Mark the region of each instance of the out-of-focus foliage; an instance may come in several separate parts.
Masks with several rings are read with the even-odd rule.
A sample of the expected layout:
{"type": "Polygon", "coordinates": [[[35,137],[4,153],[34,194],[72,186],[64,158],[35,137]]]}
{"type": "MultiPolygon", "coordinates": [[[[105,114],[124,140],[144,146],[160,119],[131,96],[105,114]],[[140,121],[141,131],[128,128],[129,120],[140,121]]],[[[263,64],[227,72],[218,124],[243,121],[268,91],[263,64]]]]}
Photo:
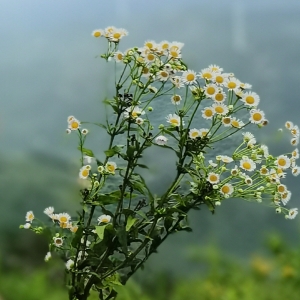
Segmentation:
{"type": "MultiPolygon", "coordinates": [[[[264,255],[260,254],[254,254],[246,262],[232,257],[225,256],[219,248],[212,246],[203,249],[192,247],[188,258],[195,264],[199,266],[199,273],[175,277],[168,274],[148,274],[146,281],[139,280],[141,273],[137,274],[135,279],[139,284],[131,280],[118,296],[118,300],[130,300],[134,299],[145,300],[212,300],[216,299],[237,300],[280,300],[284,299],[299,300],[300,286],[300,248],[290,248],[276,235],[270,235],[267,241],[268,252],[264,255]]],[[[37,272],[29,274],[25,273],[4,273],[0,271],[0,300],[58,300],[67,299],[67,291],[62,287],[63,270],[58,268],[55,259],[37,272]]],[[[91,295],[90,300],[97,300],[96,295],[91,295]]],[[[148,270],[146,265],[143,275],[148,270]]]]}

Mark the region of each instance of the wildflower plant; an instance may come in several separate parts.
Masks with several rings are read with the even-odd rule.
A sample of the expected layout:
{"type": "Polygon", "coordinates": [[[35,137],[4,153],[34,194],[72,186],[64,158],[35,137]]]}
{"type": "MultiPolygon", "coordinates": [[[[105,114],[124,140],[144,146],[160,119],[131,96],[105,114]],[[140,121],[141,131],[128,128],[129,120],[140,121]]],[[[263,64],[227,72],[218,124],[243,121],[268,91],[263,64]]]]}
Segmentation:
{"type": "MultiPolygon", "coordinates": [[[[270,154],[267,146],[259,144],[253,134],[246,127],[264,127],[268,122],[263,111],[258,108],[260,97],[250,90],[251,85],[238,80],[233,73],[225,73],[221,67],[212,64],[198,73],[188,67],[182,57],[182,43],[164,41],[159,43],[149,40],[141,47],[134,47],[123,51],[119,50],[120,39],[127,35],[127,30],[109,27],[104,30],[94,30],[93,37],[106,39],[108,43],[107,51],[100,56],[107,61],[117,65],[120,71],[116,71],[115,94],[103,102],[110,108],[105,122],[93,124],[105,131],[110,138],[102,161],[85,145],[86,138],[92,135],[73,115],[67,118],[67,134],[77,134],[79,140],[80,162],[76,176],[87,182],[86,188],[80,189],[81,209],[76,217],[64,212],[56,212],[53,207],[46,208],[44,212],[52,222],[49,228],[37,220],[31,210],[26,215],[26,223],[20,227],[39,233],[50,230],[49,250],[44,259],[49,260],[54,252],[58,252],[65,261],[70,300],[87,300],[92,290],[98,291],[100,299],[114,299],[130,277],[135,273],[170,235],[180,231],[190,231],[187,220],[189,210],[207,206],[212,213],[228,198],[237,198],[266,204],[289,219],[294,219],[298,212],[298,208],[287,208],[291,193],[283,182],[287,171],[296,176],[300,173],[300,167],[295,164],[300,155],[296,147],[289,153],[276,156],[270,154]],[[155,196],[138,170],[149,168],[143,159],[143,153],[150,147],[160,147],[163,156],[172,151],[176,157],[176,172],[171,183],[162,194],[155,196]],[[231,154],[222,152],[209,156],[209,151],[213,152],[223,148],[216,145],[233,136],[239,144],[231,154]],[[157,126],[152,122],[152,114],[161,103],[168,101],[169,111],[160,111],[165,123],[157,126]]],[[[290,133],[292,147],[299,143],[299,128],[289,121],[284,125],[290,133]]]]}

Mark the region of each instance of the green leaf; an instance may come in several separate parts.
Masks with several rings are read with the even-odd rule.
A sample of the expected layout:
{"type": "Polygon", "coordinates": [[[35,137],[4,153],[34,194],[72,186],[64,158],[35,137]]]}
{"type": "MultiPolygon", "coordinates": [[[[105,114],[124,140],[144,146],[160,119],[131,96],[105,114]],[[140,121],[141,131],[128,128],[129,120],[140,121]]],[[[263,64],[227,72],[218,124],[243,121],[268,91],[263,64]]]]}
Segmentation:
{"type": "Polygon", "coordinates": [[[127,220],[126,229],[126,231],[129,231],[132,226],[139,220],[135,218],[133,218],[130,214],[127,220]]]}
{"type": "Polygon", "coordinates": [[[148,166],[147,166],[143,164],[137,164],[138,167],[146,169],[149,169],[148,166]]]}
{"type": "Polygon", "coordinates": [[[118,228],[116,233],[119,241],[121,245],[121,247],[125,255],[127,256],[128,249],[127,246],[127,234],[125,230],[125,228],[126,227],[122,226],[118,228]]]}
{"type": "Polygon", "coordinates": [[[125,146],[121,145],[115,145],[115,146],[110,149],[109,149],[105,151],[104,152],[107,157],[112,157],[116,154],[120,154],[122,149],[125,146]]]}
{"type": "Polygon", "coordinates": [[[102,128],[107,129],[107,126],[101,123],[93,123],[96,125],[102,128]]]}
{"type": "Polygon", "coordinates": [[[95,226],[95,227],[96,232],[98,236],[102,241],[104,238],[104,232],[107,225],[103,225],[101,226],[95,226]]]}
{"type": "Polygon", "coordinates": [[[117,190],[110,193],[102,194],[101,194],[97,197],[97,201],[93,202],[93,205],[103,205],[112,204],[118,202],[120,200],[121,192],[120,190],[117,190]]]}
{"type": "Polygon", "coordinates": [[[144,219],[148,221],[149,219],[147,216],[143,211],[139,210],[140,211],[135,211],[135,213],[139,215],[144,219]]]}
{"type": "Polygon", "coordinates": [[[112,224],[104,224],[106,225],[99,226],[95,226],[95,229],[97,234],[101,241],[102,240],[105,238],[106,231],[113,231],[113,227],[112,224]]]}
{"type": "Polygon", "coordinates": [[[94,154],[92,150],[84,148],[82,148],[79,146],[78,145],[77,149],[86,155],[92,157],[94,157],[94,154]]]}
{"type": "Polygon", "coordinates": [[[164,226],[167,232],[168,232],[168,230],[172,227],[173,223],[173,218],[169,216],[167,216],[166,218],[165,216],[164,225],[164,226]]]}

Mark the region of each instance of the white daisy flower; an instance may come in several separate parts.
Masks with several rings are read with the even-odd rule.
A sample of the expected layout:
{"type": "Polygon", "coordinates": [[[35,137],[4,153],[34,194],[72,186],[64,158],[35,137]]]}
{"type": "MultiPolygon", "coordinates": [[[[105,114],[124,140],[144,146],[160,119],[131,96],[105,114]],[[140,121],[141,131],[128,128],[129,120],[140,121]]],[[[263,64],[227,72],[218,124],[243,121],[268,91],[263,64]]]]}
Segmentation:
{"type": "Polygon", "coordinates": [[[202,117],[205,119],[212,119],[215,113],[213,108],[211,107],[207,107],[203,109],[202,112],[202,117]]]}
{"type": "Polygon", "coordinates": [[[254,170],[255,170],[256,166],[256,163],[251,159],[247,157],[246,157],[240,160],[240,167],[245,170],[250,172],[254,170]]]}
{"type": "Polygon", "coordinates": [[[245,124],[244,125],[243,121],[236,119],[236,117],[232,117],[234,118],[231,118],[231,126],[235,128],[242,128],[245,124]]]}
{"type": "Polygon", "coordinates": [[[69,259],[66,263],[65,265],[67,269],[68,270],[72,269],[74,266],[74,261],[71,259],[69,259]]]}
{"type": "Polygon", "coordinates": [[[98,224],[105,223],[109,223],[111,220],[111,216],[109,215],[101,215],[101,216],[97,218],[98,224]]]}
{"type": "Polygon", "coordinates": [[[59,213],[57,217],[57,220],[61,223],[67,223],[71,220],[71,216],[67,213],[59,213]]]}
{"type": "Polygon", "coordinates": [[[231,125],[231,117],[223,117],[222,119],[222,123],[224,127],[230,127],[231,125]]]}
{"type": "Polygon", "coordinates": [[[182,100],[182,97],[180,95],[176,94],[172,96],[171,99],[172,104],[177,105],[179,105],[181,100],[182,100]]]}
{"type": "Polygon", "coordinates": [[[294,219],[298,213],[298,208],[292,208],[294,209],[290,209],[288,215],[286,215],[286,218],[289,219],[294,219]]]}
{"type": "Polygon", "coordinates": [[[220,193],[225,196],[226,195],[230,196],[234,191],[234,190],[233,186],[229,183],[227,183],[223,185],[220,189],[220,193]]]}
{"type": "Polygon", "coordinates": [[[293,124],[291,121],[286,121],[285,123],[285,127],[290,130],[294,125],[293,124]]]}
{"type": "Polygon", "coordinates": [[[23,226],[24,229],[29,229],[31,227],[31,223],[25,223],[23,226]]]}
{"type": "Polygon", "coordinates": [[[51,252],[47,252],[44,259],[46,263],[47,262],[51,259],[51,256],[52,258],[51,252]]]}
{"type": "Polygon", "coordinates": [[[155,138],[155,140],[156,144],[161,145],[166,145],[167,141],[168,141],[167,137],[166,137],[162,135],[161,135],[155,138]]]}
{"type": "Polygon", "coordinates": [[[126,108],[126,109],[124,113],[124,117],[127,118],[129,118],[129,116],[134,119],[135,119],[141,115],[144,115],[145,113],[142,109],[137,106],[133,106],[126,108]]]}
{"type": "Polygon", "coordinates": [[[255,124],[259,124],[263,123],[263,122],[265,119],[265,115],[263,111],[259,109],[252,109],[250,112],[250,119],[249,117],[250,122],[255,124]]]}
{"type": "Polygon", "coordinates": [[[245,92],[242,97],[241,100],[246,106],[251,106],[249,107],[257,106],[259,104],[260,100],[260,98],[256,93],[252,92],[245,92]]]}
{"type": "Polygon", "coordinates": [[[194,139],[198,137],[201,137],[201,134],[199,130],[195,128],[193,130],[192,128],[189,132],[189,137],[192,139],[194,139]]]}
{"type": "Polygon", "coordinates": [[[299,137],[299,127],[296,125],[294,125],[290,130],[291,134],[295,137],[299,137]]]}
{"type": "Polygon", "coordinates": [[[187,70],[182,73],[182,82],[187,85],[191,85],[196,83],[197,77],[196,72],[192,70],[187,70]]]}
{"type": "Polygon", "coordinates": [[[208,98],[212,98],[213,97],[218,93],[219,89],[217,85],[212,83],[210,84],[208,84],[204,86],[204,90],[205,94],[208,98]]]}
{"type": "Polygon", "coordinates": [[[122,62],[123,61],[124,55],[121,51],[118,51],[114,53],[114,58],[117,63],[122,62]]]}
{"type": "Polygon", "coordinates": [[[221,103],[214,103],[212,106],[212,108],[216,114],[221,115],[225,115],[227,114],[229,110],[227,106],[225,104],[221,103]]]}
{"type": "Polygon", "coordinates": [[[294,159],[298,159],[299,157],[299,152],[298,148],[295,148],[292,152],[292,156],[294,159]]]}
{"type": "Polygon", "coordinates": [[[104,34],[104,30],[100,29],[97,29],[92,32],[92,36],[96,37],[97,38],[102,37],[104,34]]]}
{"type": "Polygon", "coordinates": [[[299,166],[295,166],[294,168],[293,166],[291,173],[292,171],[293,176],[298,176],[300,173],[300,167],[299,166]]]}
{"type": "Polygon", "coordinates": [[[285,155],[281,155],[279,156],[278,156],[276,161],[275,162],[276,165],[280,168],[285,169],[289,168],[291,164],[291,160],[285,155]]]}
{"type": "Polygon", "coordinates": [[[139,125],[142,125],[144,123],[144,119],[143,119],[139,117],[135,119],[135,123],[139,125]]]}
{"type": "Polygon", "coordinates": [[[229,77],[224,80],[224,86],[229,90],[233,90],[234,92],[238,92],[240,86],[240,82],[237,78],[233,77],[229,77]]]}
{"type": "Polygon", "coordinates": [[[79,173],[79,177],[82,179],[86,179],[89,175],[89,171],[90,169],[86,167],[88,166],[83,166],[80,170],[79,173]]]}
{"type": "Polygon", "coordinates": [[[63,239],[59,237],[53,237],[53,241],[55,246],[57,247],[61,247],[63,244],[63,239]]]}
{"type": "Polygon", "coordinates": [[[180,76],[172,76],[174,77],[170,77],[170,80],[172,83],[176,88],[180,88],[184,86],[184,83],[182,81],[182,77],[180,76]]]}
{"type": "Polygon", "coordinates": [[[210,69],[212,68],[204,68],[204,70],[203,68],[199,74],[199,77],[207,80],[212,80],[214,78],[214,74],[215,72],[210,69]]]}
{"type": "Polygon", "coordinates": [[[251,177],[247,176],[244,178],[245,185],[246,184],[250,186],[252,185],[253,181],[251,177]]]}
{"type": "Polygon", "coordinates": [[[216,184],[220,181],[220,177],[219,174],[213,172],[209,172],[211,173],[208,173],[207,180],[209,182],[212,184],[216,184]]]}
{"type": "Polygon", "coordinates": [[[299,144],[299,137],[295,137],[291,139],[291,145],[296,146],[299,144]]]}
{"type": "Polygon", "coordinates": [[[26,221],[26,222],[30,222],[31,223],[34,219],[34,215],[32,211],[28,211],[26,214],[26,219],[25,217],[26,221]]]}
{"type": "Polygon", "coordinates": [[[112,174],[115,174],[115,170],[117,169],[117,164],[114,162],[108,161],[105,166],[105,170],[108,172],[112,174]]]}
{"type": "MultiPolygon", "coordinates": [[[[174,127],[178,126],[179,128],[180,124],[180,117],[178,115],[174,114],[169,114],[166,118],[168,123],[169,123],[174,127]]],[[[182,125],[185,123],[182,121],[183,124],[182,125]]]]}
{"type": "Polygon", "coordinates": [[[202,138],[207,137],[208,133],[209,133],[209,129],[207,128],[201,128],[200,130],[199,128],[199,133],[202,138]]]}

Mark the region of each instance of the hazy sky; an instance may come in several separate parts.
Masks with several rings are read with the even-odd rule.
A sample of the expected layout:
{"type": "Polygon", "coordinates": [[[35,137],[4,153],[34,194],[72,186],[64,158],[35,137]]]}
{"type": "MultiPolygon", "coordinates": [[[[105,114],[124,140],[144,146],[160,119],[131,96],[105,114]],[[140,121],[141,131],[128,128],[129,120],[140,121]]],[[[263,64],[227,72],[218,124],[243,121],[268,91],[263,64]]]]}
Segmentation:
{"type": "Polygon", "coordinates": [[[287,102],[294,103],[298,93],[300,64],[297,56],[300,51],[300,6],[299,1],[220,1],[168,1],[138,1],[134,0],[94,1],[36,1],[6,1],[2,0],[0,14],[1,23],[0,32],[1,43],[0,62],[1,66],[0,79],[0,95],[2,104],[0,114],[0,136],[4,150],[15,152],[27,150],[50,151],[53,144],[62,149],[65,145],[63,132],[66,126],[66,117],[72,113],[83,119],[95,114],[95,105],[106,93],[104,75],[108,67],[95,57],[106,45],[94,39],[90,35],[93,29],[113,25],[126,28],[130,35],[121,43],[121,49],[136,45],[140,46],[147,38],[159,41],[165,39],[185,42],[183,53],[185,59],[197,72],[211,63],[221,64],[227,72],[234,72],[241,80],[252,83],[254,90],[262,97],[262,108],[267,110],[279,120],[278,109],[284,102],[285,109],[287,102]],[[270,107],[263,99],[274,102],[270,107]],[[282,93],[278,95],[278,84],[280,84],[282,93]],[[290,95],[283,99],[285,89],[290,95]]]}

